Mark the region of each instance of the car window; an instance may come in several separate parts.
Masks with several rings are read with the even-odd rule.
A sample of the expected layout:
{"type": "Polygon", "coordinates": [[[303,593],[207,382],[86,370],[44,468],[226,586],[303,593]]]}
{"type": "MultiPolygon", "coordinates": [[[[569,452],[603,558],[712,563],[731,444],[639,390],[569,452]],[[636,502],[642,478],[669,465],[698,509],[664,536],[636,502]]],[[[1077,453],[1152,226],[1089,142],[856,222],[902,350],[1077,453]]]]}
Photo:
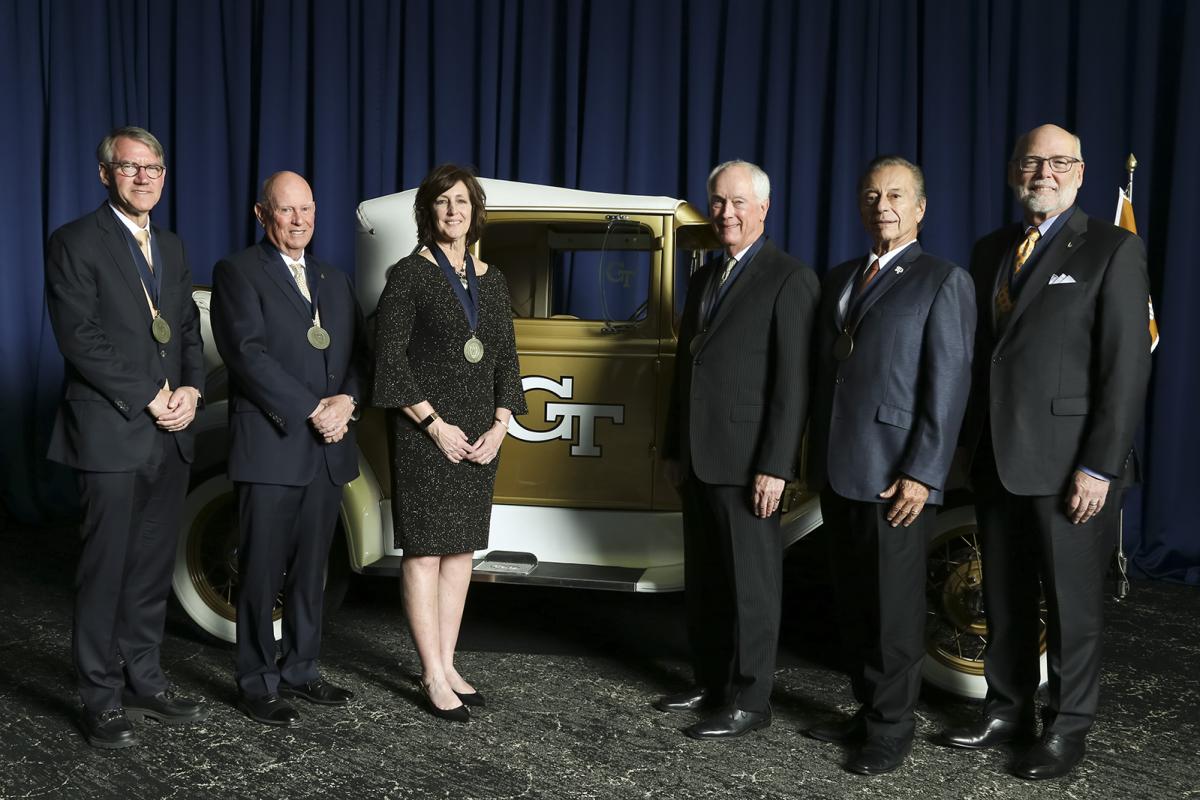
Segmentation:
{"type": "Polygon", "coordinates": [[[649,228],[639,222],[617,219],[589,221],[538,220],[505,220],[489,222],[481,238],[480,253],[483,260],[503,270],[509,287],[514,315],[519,318],[627,322],[638,322],[646,318],[650,290],[653,255],[658,243],[649,228]]]}
{"type": "Polygon", "coordinates": [[[690,277],[712,254],[718,246],[711,224],[705,223],[681,226],[676,233],[676,261],[674,295],[674,318],[676,330],[682,316],[690,277]]]}

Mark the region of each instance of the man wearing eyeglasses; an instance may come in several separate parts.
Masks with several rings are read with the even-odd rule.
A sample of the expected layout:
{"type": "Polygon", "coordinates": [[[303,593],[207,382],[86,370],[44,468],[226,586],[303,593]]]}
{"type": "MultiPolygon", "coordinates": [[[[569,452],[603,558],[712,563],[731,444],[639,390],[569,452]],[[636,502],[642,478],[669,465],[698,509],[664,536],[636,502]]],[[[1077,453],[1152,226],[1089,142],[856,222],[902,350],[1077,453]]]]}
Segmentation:
{"type": "Polygon", "coordinates": [[[173,233],[150,223],[150,213],[161,197],[165,173],[163,148],[152,134],[138,127],[121,127],[108,134],[98,145],[99,177],[109,196],[99,209],[56,230],[47,246],[45,273],[48,314],[65,363],[65,394],[54,425],[48,457],[76,469],[83,511],[72,646],[85,736],[91,745],[112,750],[137,744],[132,722],[148,717],[167,723],[196,722],[208,716],[207,707],[173,692],[160,664],[160,649],[181,510],[193,455],[192,423],[204,378],[198,311],[192,299],[192,279],[182,244],[173,233]]]}
{"type": "Polygon", "coordinates": [[[1049,680],[1042,735],[1015,763],[1015,774],[1032,780],[1066,775],[1084,756],[1086,735],[1094,720],[1098,700],[1104,575],[1115,547],[1122,490],[1136,477],[1132,441],[1142,414],[1150,370],[1146,254],[1140,238],[1087,214],[1074,204],[1085,173],[1079,137],[1055,125],[1044,125],[1018,139],[1009,167],[1009,182],[1024,213],[1023,221],[988,234],[975,245],[971,261],[979,310],[972,389],[961,441],[971,455],[971,476],[983,540],[984,596],[989,634],[984,668],[988,690],[983,716],[976,724],[943,733],[948,745],[972,749],[1032,740],[1039,675],[1039,596],[1045,595],[1049,680]]]}

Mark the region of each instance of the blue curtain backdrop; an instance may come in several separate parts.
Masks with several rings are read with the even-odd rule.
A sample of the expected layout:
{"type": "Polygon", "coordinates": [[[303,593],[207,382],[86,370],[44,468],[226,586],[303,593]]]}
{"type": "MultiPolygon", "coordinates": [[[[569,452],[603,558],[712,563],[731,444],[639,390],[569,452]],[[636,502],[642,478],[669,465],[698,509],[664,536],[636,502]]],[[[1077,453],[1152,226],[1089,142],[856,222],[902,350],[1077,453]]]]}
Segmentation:
{"type": "Polygon", "coordinates": [[[1088,168],[1080,204],[1093,215],[1111,217],[1128,152],[1139,157],[1135,211],[1150,254],[1151,278],[1165,342],[1157,352],[1144,436],[1145,490],[1127,505],[1126,526],[1139,569],[1150,575],[1200,582],[1200,541],[1194,532],[1192,463],[1200,445],[1192,399],[1200,397],[1196,355],[1198,289],[1192,229],[1200,215],[1200,150],[1193,139],[1200,123],[1200,3],[1177,0],[779,0],[294,0],[7,0],[0,14],[0,103],[9,115],[0,132],[8,177],[0,202],[0,418],[7,422],[0,489],[8,513],[26,520],[59,519],[74,503],[71,480],[43,459],[63,369],[45,317],[42,280],[43,244],[54,228],[95,208],[103,198],[92,150],[107,129],[126,122],[146,126],[165,143],[170,171],[155,220],[182,235],[197,282],[208,282],[215,259],[256,239],[251,209],[257,183],[273,170],[293,168],[311,179],[320,211],[315,249],[350,272],[353,267],[353,210],[360,200],[414,186],[432,164],[448,160],[472,163],[485,176],[607,191],[680,196],[703,205],[705,174],[718,161],[738,156],[762,163],[774,180],[769,235],[820,271],[865,249],[853,201],[856,172],[876,153],[897,152],[924,164],[930,203],[922,239],[926,248],[965,264],[973,239],[1017,216],[1004,182],[1004,163],[1016,135],[1040,122],[1056,122],[1081,133],[1088,168]]]}

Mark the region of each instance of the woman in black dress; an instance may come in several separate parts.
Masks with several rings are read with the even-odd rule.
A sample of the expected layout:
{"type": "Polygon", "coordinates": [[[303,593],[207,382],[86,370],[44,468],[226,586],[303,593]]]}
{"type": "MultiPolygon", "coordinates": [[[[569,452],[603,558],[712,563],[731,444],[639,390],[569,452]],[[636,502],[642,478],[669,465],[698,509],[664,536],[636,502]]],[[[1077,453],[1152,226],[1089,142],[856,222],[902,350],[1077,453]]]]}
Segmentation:
{"type": "Polygon", "coordinates": [[[512,414],[527,411],[520,381],[508,289],[501,271],[471,257],[468,249],[479,238],[485,222],[485,192],[469,170],[453,165],[435,167],[418,188],[414,206],[420,248],[391,268],[377,311],[374,404],[387,409],[392,463],[392,506],[396,545],[403,550],[403,600],[422,667],[420,686],[429,710],[436,716],[457,721],[469,721],[468,705],[483,706],[483,696],[454,669],[454,652],[472,568],[472,551],[487,548],[493,488],[500,452],[512,414]]]}

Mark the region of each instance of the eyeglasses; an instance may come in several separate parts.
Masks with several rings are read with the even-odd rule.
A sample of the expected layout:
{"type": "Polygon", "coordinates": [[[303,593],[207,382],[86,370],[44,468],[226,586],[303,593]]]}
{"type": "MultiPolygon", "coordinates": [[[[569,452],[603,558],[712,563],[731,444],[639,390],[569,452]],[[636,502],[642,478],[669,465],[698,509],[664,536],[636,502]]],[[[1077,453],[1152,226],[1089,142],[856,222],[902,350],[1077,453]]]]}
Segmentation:
{"type": "Polygon", "coordinates": [[[124,161],[126,162],[109,162],[108,166],[116,172],[123,176],[131,178],[136,177],[140,170],[144,170],[147,177],[153,180],[160,178],[165,173],[165,167],[161,164],[139,164],[132,162],[124,161]]]}
{"type": "Polygon", "coordinates": [[[1082,159],[1064,156],[1055,156],[1047,158],[1032,156],[1026,156],[1013,161],[1020,172],[1027,173],[1039,172],[1044,162],[1049,162],[1051,169],[1057,173],[1067,173],[1075,164],[1082,163],[1082,159]]]}

